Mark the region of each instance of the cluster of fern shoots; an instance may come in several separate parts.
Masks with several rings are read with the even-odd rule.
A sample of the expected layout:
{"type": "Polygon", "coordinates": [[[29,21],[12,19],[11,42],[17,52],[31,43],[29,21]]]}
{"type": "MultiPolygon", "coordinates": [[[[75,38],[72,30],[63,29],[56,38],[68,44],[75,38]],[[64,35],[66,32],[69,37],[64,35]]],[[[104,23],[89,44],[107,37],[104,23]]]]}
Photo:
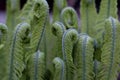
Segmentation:
{"type": "Polygon", "coordinates": [[[96,11],[95,0],[80,0],[80,25],[79,23],[79,19],[77,14],[75,10],[71,7],[67,7],[67,0],[54,0],[54,3],[52,16],[49,17],[49,6],[46,0],[28,0],[24,6],[22,10],[20,10],[20,5],[19,0],[7,0],[7,15],[6,24],[0,23],[0,80],[117,80],[120,69],[120,24],[118,20],[117,11],[117,0],[101,0],[100,8],[99,12],[96,11]]]}

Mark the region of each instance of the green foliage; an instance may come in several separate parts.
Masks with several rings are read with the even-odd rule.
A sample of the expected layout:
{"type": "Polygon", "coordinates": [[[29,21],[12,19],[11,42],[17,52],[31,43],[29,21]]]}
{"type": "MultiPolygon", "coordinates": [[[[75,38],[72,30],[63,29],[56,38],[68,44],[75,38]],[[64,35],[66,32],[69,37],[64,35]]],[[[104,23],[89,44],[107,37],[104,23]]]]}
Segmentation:
{"type": "Polygon", "coordinates": [[[77,75],[76,73],[77,77],[77,80],[93,80],[93,54],[94,50],[93,39],[87,35],[85,34],[81,34],[80,33],[79,38],[76,44],[76,52],[75,50],[76,58],[77,58],[76,61],[77,75]]]}
{"type": "Polygon", "coordinates": [[[44,80],[45,70],[45,54],[41,52],[38,50],[36,53],[31,56],[28,66],[31,66],[29,68],[30,72],[29,70],[30,74],[29,72],[30,76],[30,80],[44,80]]]}
{"type": "Polygon", "coordinates": [[[24,49],[26,42],[26,40],[29,34],[30,29],[30,25],[26,23],[21,23],[19,24],[18,24],[15,30],[12,42],[10,53],[10,57],[9,72],[9,80],[19,80],[20,79],[22,75],[22,71],[25,69],[25,65],[23,60],[24,58],[24,49]]]}
{"type": "Polygon", "coordinates": [[[120,59],[120,41],[119,43],[120,38],[119,33],[120,35],[120,24],[118,20],[117,11],[117,0],[101,0],[100,8],[97,13],[95,5],[95,0],[81,0],[80,9],[80,17],[81,25],[79,25],[78,16],[75,10],[71,7],[67,7],[67,0],[54,0],[53,13],[52,18],[49,19],[49,8],[48,3],[44,0],[28,0],[22,9],[20,10],[19,0],[7,0],[7,18],[6,22],[7,26],[4,24],[0,23],[0,80],[117,80],[118,73],[120,69],[119,66],[120,62],[119,57],[120,59]],[[13,28],[16,26],[15,30],[12,36],[13,28]],[[11,36],[14,38],[11,40],[11,36]],[[10,47],[10,52],[9,50],[10,47]]]}
{"type": "Polygon", "coordinates": [[[61,13],[61,22],[63,22],[67,29],[72,28],[78,29],[78,23],[77,14],[75,10],[71,7],[67,7],[63,9],[61,13]]]}
{"type": "Polygon", "coordinates": [[[55,71],[54,76],[53,80],[66,80],[66,69],[65,71],[66,67],[65,69],[65,64],[63,60],[58,57],[56,57],[53,61],[54,67],[55,68],[54,71],[55,69],[54,73],[55,71]]]}
{"type": "Polygon", "coordinates": [[[62,42],[62,46],[63,58],[64,62],[65,60],[66,68],[66,74],[67,72],[66,76],[66,80],[73,80],[74,70],[75,67],[74,67],[72,55],[73,46],[77,40],[78,38],[78,32],[76,30],[72,29],[68,29],[68,31],[67,29],[63,35],[62,42]]]}

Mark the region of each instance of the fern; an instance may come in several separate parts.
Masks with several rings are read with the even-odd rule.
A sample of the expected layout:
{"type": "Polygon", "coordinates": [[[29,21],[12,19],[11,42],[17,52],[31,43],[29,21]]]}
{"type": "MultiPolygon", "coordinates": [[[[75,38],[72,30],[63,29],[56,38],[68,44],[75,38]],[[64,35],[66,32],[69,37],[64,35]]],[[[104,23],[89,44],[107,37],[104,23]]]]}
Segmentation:
{"type": "Polygon", "coordinates": [[[31,21],[32,31],[31,39],[30,43],[32,51],[31,52],[32,54],[38,50],[41,43],[41,42],[45,28],[46,21],[48,16],[48,5],[46,1],[44,0],[36,0],[33,8],[33,20],[31,21]]]}
{"type": "Polygon", "coordinates": [[[79,38],[76,44],[76,52],[75,50],[76,54],[75,52],[77,60],[76,62],[77,76],[77,80],[93,80],[94,79],[93,76],[94,78],[93,73],[93,54],[94,50],[93,39],[87,35],[85,34],[81,34],[80,33],[79,38]]]}
{"type": "Polygon", "coordinates": [[[115,18],[118,18],[117,13],[117,0],[101,0],[100,11],[97,19],[97,23],[103,22],[103,21],[111,16],[115,18]]]}
{"type": "Polygon", "coordinates": [[[66,80],[66,73],[64,61],[58,57],[56,57],[53,61],[54,66],[55,70],[54,75],[54,79],[52,80],[66,80]]]}
{"type": "Polygon", "coordinates": [[[60,21],[60,14],[63,8],[65,8],[67,5],[67,0],[54,0],[53,15],[53,22],[56,21],[60,21]]]}
{"type": "Polygon", "coordinates": [[[62,45],[63,59],[64,60],[66,67],[66,80],[73,80],[74,69],[75,69],[73,62],[72,53],[74,43],[76,42],[78,38],[78,34],[76,30],[74,29],[69,29],[66,31],[65,32],[63,35],[62,40],[62,45]]]}
{"type": "MultiPolygon", "coordinates": [[[[9,25],[9,34],[12,34],[12,31],[16,25],[17,21],[16,18],[18,15],[20,8],[20,3],[19,5],[20,1],[21,0],[7,0],[7,16],[6,23],[8,27],[9,25]]],[[[11,37],[11,36],[10,35],[10,37],[11,37]]]]}
{"type": "Polygon", "coordinates": [[[24,22],[22,21],[30,23],[30,19],[31,20],[33,15],[32,14],[33,8],[34,0],[27,0],[26,4],[25,5],[21,11],[21,12],[17,19],[18,19],[20,23],[21,21],[24,22]]]}
{"type": "Polygon", "coordinates": [[[27,65],[31,66],[29,68],[30,72],[29,70],[30,74],[30,80],[44,80],[45,68],[45,54],[39,51],[39,50],[34,54],[33,54],[29,61],[29,64],[27,65]]]}
{"type": "Polygon", "coordinates": [[[78,20],[76,11],[71,7],[67,7],[63,9],[61,13],[61,22],[63,22],[63,23],[66,27],[67,28],[73,28],[78,29],[78,20]]]}
{"type": "Polygon", "coordinates": [[[94,35],[95,31],[95,27],[92,26],[94,26],[96,22],[95,22],[97,15],[97,13],[95,7],[95,0],[81,0],[81,6],[80,10],[81,16],[80,14],[81,18],[80,16],[81,20],[81,25],[82,29],[81,27],[81,32],[86,33],[93,37],[96,35],[94,35]]]}
{"type": "Polygon", "coordinates": [[[20,79],[22,75],[22,71],[25,69],[25,65],[23,61],[24,56],[22,55],[24,55],[24,51],[25,41],[28,36],[30,29],[30,25],[26,23],[22,23],[18,24],[15,30],[15,31],[11,47],[10,56],[9,72],[9,80],[19,80],[20,79]]]}
{"type": "Polygon", "coordinates": [[[101,80],[117,80],[119,65],[120,61],[119,63],[120,59],[119,61],[119,56],[118,56],[120,52],[119,49],[120,43],[119,45],[120,36],[119,38],[120,27],[119,29],[120,25],[119,22],[115,19],[111,17],[110,18],[106,20],[105,28],[104,43],[104,44],[102,48],[101,61],[101,66],[102,70],[100,72],[98,76],[100,79],[101,80]]]}
{"type": "Polygon", "coordinates": [[[6,71],[7,63],[7,55],[5,51],[6,51],[6,47],[7,37],[8,29],[6,25],[1,23],[0,24],[0,66],[1,64],[0,69],[0,78],[1,80],[5,80],[6,79],[6,75],[7,71],[6,73],[7,69],[6,71]]]}
{"type": "Polygon", "coordinates": [[[55,22],[52,26],[52,32],[57,38],[57,48],[56,46],[57,50],[57,55],[55,56],[62,58],[62,36],[65,31],[65,26],[60,22],[55,22]]]}

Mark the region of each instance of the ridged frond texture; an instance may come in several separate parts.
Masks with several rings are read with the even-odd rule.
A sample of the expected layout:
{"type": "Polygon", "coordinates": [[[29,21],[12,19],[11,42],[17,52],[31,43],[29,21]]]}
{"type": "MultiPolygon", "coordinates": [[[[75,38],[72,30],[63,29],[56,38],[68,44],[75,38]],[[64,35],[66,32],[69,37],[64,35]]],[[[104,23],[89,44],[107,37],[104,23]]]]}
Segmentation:
{"type": "Polygon", "coordinates": [[[94,70],[93,68],[94,74],[94,80],[99,80],[98,75],[101,69],[100,64],[101,66],[101,62],[99,62],[99,61],[95,59],[94,62],[94,70]]]}
{"type": "Polygon", "coordinates": [[[1,46],[3,43],[3,46],[7,38],[7,34],[8,30],[7,26],[4,24],[0,23],[0,44],[1,46]]]}
{"type": "Polygon", "coordinates": [[[53,80],[66,80],[66,75],[65,64],[63,60],[61,58],[57,57],[56,58],[55,57],[53,61],[54,67],[54,76],[53,80]]]}
{"type": "Polygon", "coordinates": [[[22,71],[25,69],[25,65],[23,60],[24,56],[22,55],[24,55],[24,51],[25,41],[27,38],[29,34],[30,29],[30,25],[26,23],[22,23],[18,24],[15,30],[12,42],[10,54],[10,58],[9,71],[9,79],[7,80],[19,80],[20,79],[22,75],[22,71]]]}
{"type": "Polygon", "coordinates": [[[21,12],[17,19],[20,21],[18,22],[26,22],[30,23],[30,19],[31,21],[33,14],[32,16],[33,6],[35,0],[27,0],[27,2],[26,3],[21,11],[21,12]]]}
{"type": "Polygon", "coordinates": [[[101,0],[100,9],[99,14],[97,19],[97,23],[103,22],[103,21],[111,16],[115,18],[119,18],[117,16],[117,0],[101,0]]]}
{"type": "Polygon", "coordinates": [[[29,67],[30,77],[30,80],[44,80],[45,70],[45,55],[42,51],[41,53],[39,50],[33,54],[29,61],[29,65],[28,63],[29,67]]]}
{"type": "Polygon", "coordinates": [[[101,61],[101,66],[102,70],[100,72],[98,76],[99,78],[99,80],[117,80],[119,66],[120,60],[119,61],[120,50],[119,52],[120,48],[120,44],[119,42],[120,38],[119,33],[120,35],[120,26],[119,22],[115,19],[111,17],[110,18],[106,20],[105,24],[105,28],[104,43],[102,48],[101,61]]]}
{"type": "Polygon", "coordinates": [[[66,65],[66,80],[73,80],[74,72],[75,67],[74,67],[72,55],[73,46],[75,42],[76,42],[78,38],[78,34],[76,30],[74,29],[68,29],[68,31],[67,29],[63,35],[62,40],[62,49],[63,55],[63,59],[66,65]]]}
{"type": "Polygon", "coordinates": [[[53,22],[52,28],[52,32],[57,38],[57,45],[56,43],[57,47],[56,45],[57,52],[56,56],[62,58],[63,58],[62,53],[62,39],[63,33],[64,33],[66,29],[64,25],[60,22],[55,22],[54,24],[53,22]]]}
{"type": "Polygon", "coordinates": [[[77,57],[75,58],[77,58],[76,63],[77,75],[76,73],[77,77],[77,80],[93,80],[94,79],[93,72],[93,64],[94,66],[93,61],[93,54],[94,50],[93,39],[87,35],[85,34],[81,34],[80,33],[79,38],[76,44],[77,44],[76,47],[76,51],[75,52],[77,53],[75,53],[77,57]]]}
{"type": "Polygon", "coordinates": [[[60,14],[63,8],[65,8],[67,5],[67,0],[54,0],[53,11],[53,22],[56,21],[60,21],[60,14]]]}
{"type": "Polygon", "coordinates": [[[32,51],[31,52],[32,54],[38,50],[41,43],[41,42],[45,28],[46,20],[47,22],[48,12],[49,12],[48,9],[48,5],[46,1],[47,0],[36,0],[33,8],[33,19],[31,22],[32,29],[31,27],[32,31],[31,39],[30,43],[32,51]]]}
{"type": "MultiPolygon", "coordinates": [[[[21,0],[7,0],[7,16],[6,23],[9,29],[9,36],[11,34],[12,35],[13,32],[12,32],[15,27],[17,22],[16,18],[18,15],[20,8],[20,3],[19,5],[20,1],[21,0]]],[[[10,37],[11,37],[12,36],[10,36],[10,37]]]]}
{"type": "Polygon", "coordinates": [[[7,67],[7,55],[5,51],[6,51],[6,45],[7,37],[8,29],[6,25],[1,23],[0,24],[0,78],[1,80],[5,80],[5,78],[7,74],[6,75],[7,71],[6,73],[7,67]]]}
{"type": "Polygon", "coordinates": [[[81,15],[80,20],[81,18],[81,32],[89,34],[91,37],[94,37],[95,30],[94,26],[96,22],[95,19],[96,21],[97,14],[95,6],[95,0],[81,0],[80,15],[81,13],[80,17],[81,15]]]}
{"type": "Polygon", "coordinates": [[[96,34],[95,38],[96,38],[98,42],[100,47],[101,47],[101,46],[103,43],[103,36],[105,28],[104,29],[105,20],[109,17],[111,16],[117,19],[118,18],[117,13],[117,0],[101,0],[100,9],[99,13],[98,13],[95,27],[96,31],[97,36],[96,34]]]}
{"type": "Polygon", "coordinates": [[[61,18],[61,22],[63,22],[63,23],[66,27],[67,29],[72,28],[78,29],[78,20],[76,11],[71,7],[67,7],[63,9],[61,13],[61,17],[59,18],[61,18]]]}

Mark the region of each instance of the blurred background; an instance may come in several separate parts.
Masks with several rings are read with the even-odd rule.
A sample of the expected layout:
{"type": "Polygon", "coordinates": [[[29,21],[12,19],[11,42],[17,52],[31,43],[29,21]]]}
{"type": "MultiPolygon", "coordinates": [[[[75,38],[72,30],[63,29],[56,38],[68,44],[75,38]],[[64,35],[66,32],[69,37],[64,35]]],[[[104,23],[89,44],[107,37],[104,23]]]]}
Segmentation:
{"type": "MultiPolygon", "coordinates": [[[[0,0],[0,23],[5,23],[6,17],[6,0],[0,0]]],[[[73,7],[77,12],[79,16],[80,14],[79,10],[80,6],[80,0],[67,0],[68,2],[68,6],[69,6],[73,7]]],[[[52,12],[53,2],[54,4],[53,0],[47,0],[50,8],[50,14],[52,12]]],[[[102,0],[95,0],[97,12],[99,12],[99,8],[100,2],[102,0]]],[[[118,9],[119,21],[120,19],[120,0],[116,0],[118,1],[117,7],[118,9]]],[[[21,9],[23,7],[26,2],[26,0],[20,0],[21,5],[21,9]]],[[[120,80],[120,76],[119,74],[118,80],[120,80]]]]}

